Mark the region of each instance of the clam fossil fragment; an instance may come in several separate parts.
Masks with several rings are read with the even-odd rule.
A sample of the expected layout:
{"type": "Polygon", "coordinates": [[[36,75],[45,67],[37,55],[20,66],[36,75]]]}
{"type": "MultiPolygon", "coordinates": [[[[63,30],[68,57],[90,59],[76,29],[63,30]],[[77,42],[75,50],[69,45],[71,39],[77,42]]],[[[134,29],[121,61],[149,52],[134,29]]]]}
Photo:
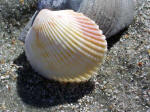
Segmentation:
{"type": "Polygon", "coordinates": [[[79,82],[88,80],[94,73],[98,68],[101,63],[102,63],[106,53],[107,49],[107,43],[104,36],[98,26],[94,21],[80,13],[75,12],[71,10],[52,11],[47,9],[42,9],[36,17],[32,26],[29,31],[25,40],[25,52],[28,60],[32,66],[35,70],[36,71],[45,77],[49,79],[52,79],[57,80],[63,82],[79,82]]]}

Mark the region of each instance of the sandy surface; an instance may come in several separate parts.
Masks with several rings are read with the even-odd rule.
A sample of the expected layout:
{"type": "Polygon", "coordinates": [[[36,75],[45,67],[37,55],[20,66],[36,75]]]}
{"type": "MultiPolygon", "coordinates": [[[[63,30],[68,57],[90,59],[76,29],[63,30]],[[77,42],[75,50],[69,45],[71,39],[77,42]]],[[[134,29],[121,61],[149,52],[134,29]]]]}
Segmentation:
{"type": "Polygon", "coordinates": [[[33,71],[28,63],[24,54],[24,44],[17,40],[17,39],[22,29],[23,29],[27,22],[34,12],[36,7],[36,0],[31,1],[24,0],[24,3],[20,1],[16,0],[0,0],[0,112],[48,112],[52,111],[57,112],[77,112],[81,111],[86,112],[106,112],[110,111],[117,112],[150,112],[150,0],[137,0],[138,2],[136,11],[137,13],[133,23],[127,30],[120,35],[112,38],[108,40],[109,49],[107,55],[106,60],[99,70],[98,75],[93,77],[89,82],[78,84],[61,84],[57,82],[47,80],[39,75],[33,71]]]}

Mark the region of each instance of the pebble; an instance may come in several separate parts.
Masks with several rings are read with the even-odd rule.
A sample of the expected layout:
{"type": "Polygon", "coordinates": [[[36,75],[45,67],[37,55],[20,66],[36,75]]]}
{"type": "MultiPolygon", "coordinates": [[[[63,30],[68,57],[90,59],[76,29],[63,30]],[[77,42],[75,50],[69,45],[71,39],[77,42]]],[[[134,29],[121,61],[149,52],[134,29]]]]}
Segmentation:
{"type": "Polygon", "coordinates": [[[150,48],[148,51],[149,57],[150,55],[150,48]]]}

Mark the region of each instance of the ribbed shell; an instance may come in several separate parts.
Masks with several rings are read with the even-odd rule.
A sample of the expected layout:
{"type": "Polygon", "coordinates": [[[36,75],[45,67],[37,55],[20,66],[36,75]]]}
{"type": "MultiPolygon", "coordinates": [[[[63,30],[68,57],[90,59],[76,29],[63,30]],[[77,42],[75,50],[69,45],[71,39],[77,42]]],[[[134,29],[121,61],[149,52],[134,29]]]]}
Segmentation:
{"type": "Polygon", "coordinates": [[[25,50],[27,58],[34,69],[42,75],[47,78],[65,82],[79,82],[88,80],[91,76],[98,68],[99,66],[102,62],[104,58],[105,54],[107,50],[107,43],[104,36],[99,28],[95,23],[95,22],[91,20],[87,17],[80,13],[77,13],[71,10],[54,11],[46,10],[48,9],[44,9],[39,12],[39,13],[35,19],[33,25],[29,31],[26,38],[25,43],[25,50]]]}
{"type": "Polygon", "coordinates": [[[126,27],[130,25],[133,20],[133,19],[135,12],[136,0],[81,0],[82,2],[78,11],[84,14],[89,17],[96,22],[103,31],[103,32],[106,36],[108,38],[114,35],[125,28],[126,27]]]}

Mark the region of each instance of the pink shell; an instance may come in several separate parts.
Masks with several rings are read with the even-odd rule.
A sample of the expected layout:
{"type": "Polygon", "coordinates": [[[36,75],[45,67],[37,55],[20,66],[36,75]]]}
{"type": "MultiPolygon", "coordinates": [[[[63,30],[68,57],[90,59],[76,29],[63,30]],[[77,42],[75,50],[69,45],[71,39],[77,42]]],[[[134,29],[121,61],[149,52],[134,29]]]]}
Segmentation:
{"type": "Polygon", "coordinates": [[[105,56],[107,49],[107,43],[104,36],[98,26],[92,20],[80,13],[75,12],[71,10],[54,11],[46,10],[48,9],[44,9],[39,12],[39,13],[36,18],[32,27],[28,33],[27,37],[25,41],[25,50],[27,58],[34,69],[42,75],[47,78],[65,82],[79,82],[88,80],[99,67],[99,66],[102,62],[105,56]]]}

